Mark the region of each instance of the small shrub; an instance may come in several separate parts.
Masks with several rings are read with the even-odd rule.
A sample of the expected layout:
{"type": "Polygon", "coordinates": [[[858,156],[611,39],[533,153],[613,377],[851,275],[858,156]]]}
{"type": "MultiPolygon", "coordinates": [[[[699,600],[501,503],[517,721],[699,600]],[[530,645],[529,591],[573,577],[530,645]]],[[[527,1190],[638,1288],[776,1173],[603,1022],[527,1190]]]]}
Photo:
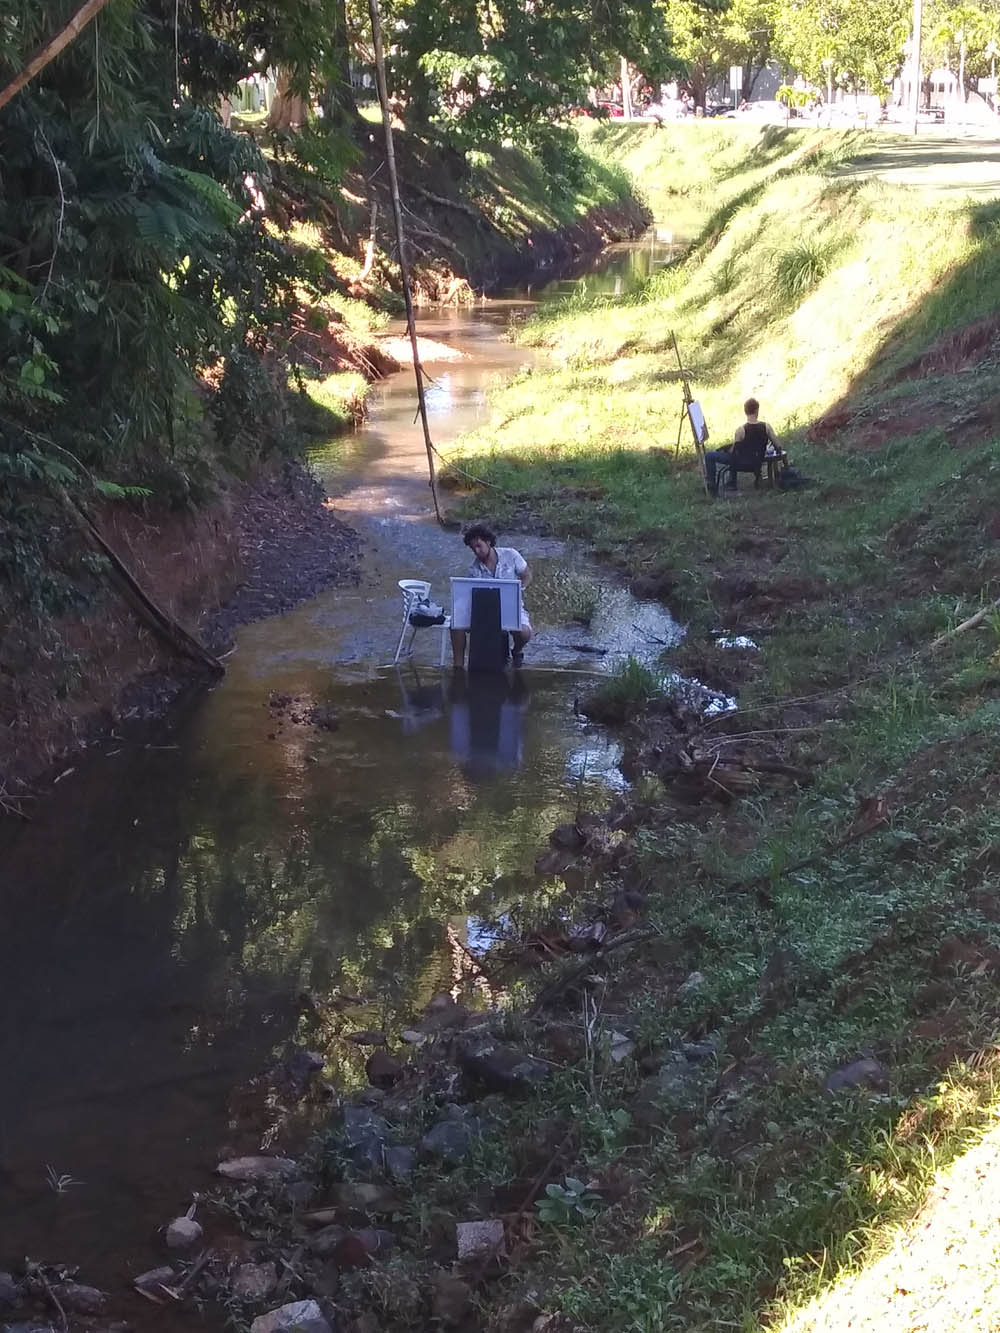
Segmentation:
{"type": "Polygon", "coordinates": [[[662,678],[631,656],[605,684],[601,685],[583,704],[583,712],[592,719],[608,722],[624,722],[637,715],[650,700],[663,693],[664,686],[662,678]]]}
{"type": "Polygon", "coordinates": [[[823,278],[829,270],[831,255],[829,247],[819,245],[815,242],[804,242],[787,250],[778,256],[775,268],[777,283],[784,296],[789,299],[800,297],[823,278]]]}
{"type": "Polygon", "coordinates": [[[540,1221],[557,1226],[569,1226],[594,1217],[601,1201],[599,1195],[587,1191],[586,1185],[578,1179],[567,1176],[564,1187],[552,1182],[547,1186],[544,1197],[536,1201],[540,1221]]]}

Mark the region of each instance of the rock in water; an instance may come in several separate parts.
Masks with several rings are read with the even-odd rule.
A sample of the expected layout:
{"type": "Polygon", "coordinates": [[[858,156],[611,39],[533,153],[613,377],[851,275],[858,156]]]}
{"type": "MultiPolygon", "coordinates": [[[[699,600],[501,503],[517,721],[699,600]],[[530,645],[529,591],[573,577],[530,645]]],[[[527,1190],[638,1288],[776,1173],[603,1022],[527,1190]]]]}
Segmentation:
{"type": "Polygon", "coordinates": [[[140,1274],[134,1280],[134,1286],[141,1291],[156,1293],[160,1287],[173,1287],[179,1276],[173,1267],[163,1266],[140,1274]]]}
{"type": "Polygon", "coordinates": [[[377,1050],[367,1060],[365,1068],[370,1082],[377,1087],[388,1088],[397,1082],[403,1073],[403,1064],[385,1051],[377,1050]]]}
{"type": "Polygon", "coordinates": [[[317,1302],[313,1300],[304,1300],[285,1305],[256,1318],[250,1326],[250,1333],[332,1333],[330,1325],[324,1316],[317,1302]]]}
{"type": "Polygon", "coordinates": [[[99,1314],[105,1309],[108,1298],[105,1293],[96,1288],[70,1281],[51,1285],[51,1292],[66,1310],[87,1315],[99,1314]]]}
{"type": "Polygon", "coordinates": [[[217,1166],[216,1173],[228,1179],[240,1182],[253,1182],[266,1180],[289,1179],[297,1173],[297,1163],[290,1159],[280,1157],[248,1156],[224,1161],[217,1166]]]}
{"type": "Polygon", "coordinates": [[[262,1300],[273,1292],[278,1282],[276,1267],[272,1261],[259,1264],[244,1264],[237,1267],[232,1277],[231,1288],[234,1295],[245,1300],[262,1300]]]}
{"type": "Polygon", "coordinates": [[[192,1218],[181,1216],[173,1220],[166,1229],[166,1243],[169,1249],[181,1250],[193,1247],[199,1243],[203,1234],[203,1229],[199,1223],[192,1218]]]}
{"type": "Polygon", "coordinates": [[[464,1051],[459,1054],[458,1061],[464,1072],[494,1091],[523,1091],[546,1078],[551,1071],[548,1064],[516,1049],[496,1044],[491,1044],[477,1049],[464,1051]]]}
{"type": "Polygon", "coordinates": [[[464,1027],[469,1017],[469,1012],[465,1006],[456,1002],[446,992],[433,997],[426,1007],[425,1015],[419,1026],[421,1032],[426,1035],[431,1035],[448,1030],[464,1027]]]}

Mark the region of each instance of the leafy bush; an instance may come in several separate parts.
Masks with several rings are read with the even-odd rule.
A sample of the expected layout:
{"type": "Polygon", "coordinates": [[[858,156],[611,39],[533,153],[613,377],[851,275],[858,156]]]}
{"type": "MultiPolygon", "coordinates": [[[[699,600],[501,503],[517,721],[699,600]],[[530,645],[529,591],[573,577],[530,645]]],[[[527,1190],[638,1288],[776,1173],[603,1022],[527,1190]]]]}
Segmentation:
{"type": "Polygon", "coordinates": [[[536,1207],[541,1221],[557,1226],[570,1226],[594,1217],[601,1201],[599,1195],[588,1191],[586,1185],[578,1179],[567,1177],[564,1186],[551,1182],[546,1188],[545,1197],[536,1201],[536,1207]]]}

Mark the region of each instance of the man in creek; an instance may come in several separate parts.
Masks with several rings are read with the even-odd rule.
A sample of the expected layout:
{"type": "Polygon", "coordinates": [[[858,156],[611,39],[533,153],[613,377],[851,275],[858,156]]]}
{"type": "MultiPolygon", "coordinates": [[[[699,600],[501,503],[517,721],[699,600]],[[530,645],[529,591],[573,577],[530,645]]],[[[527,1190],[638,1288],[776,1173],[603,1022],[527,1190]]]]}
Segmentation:
{"type": "MultiPolygon", "coordinates": [[[[780,450],[777,437],[768,423],[759,420],[759,402],[751,396],[744,404],[745,422],[736,428],[732,445],[721,449],[706,451],[705,458],[706,481],[710,494],[714,496],[718,494],[717,473],[719,465],[733,463],[751,470],[761,467],[769,446],[778,454],[780,450]]],[[[736,489],[736,477],[731,472],[727,489],[736,489]]]]}
{"type": "MultiPolygon", "coordinates": [[[[514,548],[498,547],[496,534],[485,524],[477,523],[470,526],[463,535],[464,544],[471,550],[475,558],[468,577],[487,579],[518,579],[525,589],[531,582],[531,571],[524,557],[514,548]]],[[[533,633],[530,621],[522,602],[520,630],[512,632],[512,665],[516,668],[523,666],[523,652],[533,633]]],[[[451,633],[453,659],[456,667],[464,668],[468,630],[452,628],[451,633]]]]}

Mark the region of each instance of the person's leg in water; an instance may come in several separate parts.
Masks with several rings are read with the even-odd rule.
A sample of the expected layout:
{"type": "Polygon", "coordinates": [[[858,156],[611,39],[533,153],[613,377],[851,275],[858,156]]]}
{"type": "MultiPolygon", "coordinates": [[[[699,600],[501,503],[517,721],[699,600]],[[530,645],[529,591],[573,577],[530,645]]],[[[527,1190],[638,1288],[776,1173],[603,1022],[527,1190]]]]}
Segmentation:
{"type": "Polygon", "coordinates": [[[451,628],[450,633],[454,668],[465,669],[466,646],[468,632],[464,629],[451,628]]]}
{"type": "Polygon", "coordinates": [[[523,628],[518,631],[512,632],[512,665],[516,668],[523,666],[523,653],[525,647],[532,637],[533,631],[529,628],[523,628]]]}

